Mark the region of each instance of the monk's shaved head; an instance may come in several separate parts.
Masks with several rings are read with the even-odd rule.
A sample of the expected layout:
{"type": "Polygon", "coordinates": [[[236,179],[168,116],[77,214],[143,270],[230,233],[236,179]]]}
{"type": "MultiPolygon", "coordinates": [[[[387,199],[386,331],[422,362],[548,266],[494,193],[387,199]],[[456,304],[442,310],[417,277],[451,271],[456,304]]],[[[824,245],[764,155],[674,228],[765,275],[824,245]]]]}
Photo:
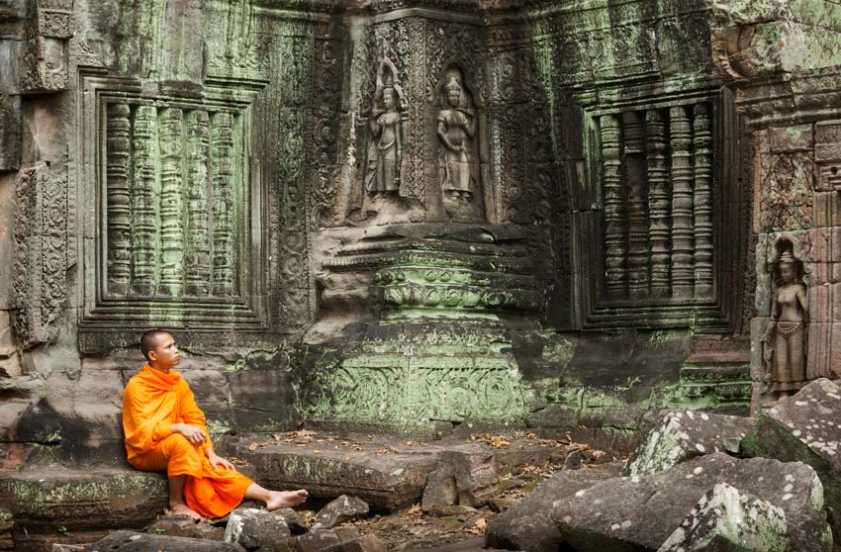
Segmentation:
{"type": "Polygon", "coordinates": [[[171,335],[168,332],[158,329],[154,329],[146,332],[141,336],[140,345],[141,352],[147,360],[150,360],[148,354],[151,351],[155,350],[160,340],[165,336],[171,335]]]}

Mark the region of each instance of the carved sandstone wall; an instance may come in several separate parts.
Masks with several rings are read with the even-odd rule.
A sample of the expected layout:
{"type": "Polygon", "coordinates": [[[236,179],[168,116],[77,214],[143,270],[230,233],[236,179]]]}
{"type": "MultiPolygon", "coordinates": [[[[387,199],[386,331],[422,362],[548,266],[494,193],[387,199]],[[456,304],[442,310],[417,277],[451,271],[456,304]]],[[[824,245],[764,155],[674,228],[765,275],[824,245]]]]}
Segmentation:
{"type": "MultiPolygon", "coordinates": [[[[594,388],[626,389],[591,401],[604,411],[686,400],[715,388],[706,405],[744,398],[749,332],[757,339],[770,311],[770,250],[783,231],[794,237],[796,257],[804,260],[811,297],[807,362],[823,375],[838,370],[834,287],[836,206],[839,16],[832,2],[605,1],[399,0],[364,2],[321,0],[189,0],[177,1],[0,0],[0,366],[3,370],[0,436],[11,464],[20,459],[17,443],[58,443],[72,456],[103,444],[119,445],[119,401],[124,380],[141,364],[135,343],[143,328],[171,327],[185,352],[183,368],[220,427],[277,428],[298,424],[313,375],[302,367],[312,347],[352,338],[352,347],[389,333],[375,330],[376,321],[410,307],[427,314],[487,314],[500,324],[506,366],[523,382],[516,421],[542,411],[532,423],[576,425],[588,416],[580,398],[594,388]],[[429,247],[434,258],[408,268],[398,253],[429,247]],[[462,151],[447,150],[442,134],[464,146],[462,151]]],[[[753,358],[755,390],[761,393],[760,360],[753,358]]]]}

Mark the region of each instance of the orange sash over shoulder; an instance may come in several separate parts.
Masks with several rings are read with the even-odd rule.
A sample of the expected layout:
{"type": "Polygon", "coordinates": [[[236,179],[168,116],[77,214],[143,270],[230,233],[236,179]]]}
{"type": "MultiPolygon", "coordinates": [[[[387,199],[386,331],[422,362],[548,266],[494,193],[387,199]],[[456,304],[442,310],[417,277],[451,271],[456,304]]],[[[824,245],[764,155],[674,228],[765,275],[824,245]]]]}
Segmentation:
{"type": "Polygon", "coordinates": [[[204,414],[199,408],[190,387],[178,372],[172,371],[166,374],[147,365],[127,383],[123,398],[123,424],[128,461],[135,468],[146,471],[168,471],[171,476],[185,474],[185,501],[190,508],[206,517],[223,517],[239,505],[252,481],[236,471],[212,467],[203,450],[212,446],[204,414]],[[163,441],[173,435],[172,426],[177,423],[184,423],[198,427],[208,436],[205,442],[193,450],[187,449],[192,458],[180,458],[167,454],[169,465],[161,465],[161,453],[165,447],[163,441]]]}

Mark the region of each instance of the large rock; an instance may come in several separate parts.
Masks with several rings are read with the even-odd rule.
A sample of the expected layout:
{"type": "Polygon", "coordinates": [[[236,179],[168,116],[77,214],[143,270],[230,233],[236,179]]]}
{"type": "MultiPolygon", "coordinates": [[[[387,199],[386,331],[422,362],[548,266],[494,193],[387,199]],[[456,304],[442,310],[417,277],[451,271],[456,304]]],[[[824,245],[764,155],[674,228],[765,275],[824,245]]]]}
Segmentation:
{"type": "Polygon", "coordinates": [[[680,465],[666,471],[643,477],[623,477],[602,482],[555,501],[550,515],[557,524],[563,538],[578,552],[597,552],[609,550],[657,550],[681,524],[703,496],[719,483],[726,483],[743,492],[779,507],[784,513],[793,549],[799,552],[828,552],[831,547],[831,537],[823,513],[823,486],[812,468],[800,462],[785,463],[761,458],[739,460],[718,452],[680,465]]]}
{"type": "Polygon", "coordinates": [[[262,552],[289,552],[292,548],[291,532],[283,518],[268,511],[250,508],[237,508],[230,514],[224,537],[225,542],[238,544],[249,551],[258,550],[262,552]]]}
{"type": "Polygon", "coordinates": [[[342,495],[329,503],[319,511],[316,517],[316,522],[312,528],[314,530],[319,528],[330,529],[340,524],[360,517],[366,515],[369,511],[369,507],[367,503],[359,498],[342,495]]]}
{"type": "Polygon", "coordinates": [[[689,459],[706,454],[730,450],[737,447],[739,442],[754,425],[754,419],[718,414],[677,410],[667,412],[654,429],[649,432],[645,440],[638,448],[633,462],[629,465],[628,474],[632,476],[645,475],[663,471],[689,459]]]}
{"type": "Polygon", "coordinates": [[[577,492],[612,477],[611,473],[600,470],[577,470],[557,472],[549,479],[536,487],[534,491],[504,512],[489,521],[485,535],[485,545],[490,548],[517,550],[528,552],[557,552],[563,539],[555,523],[551,520],[549,515],[553,502],[561,498],[573,495],[577,492]]]}
{"type": "Polygon", "coordinates": [[[242,450],[236,455],[248,460],[260,474],[259,481],[264,487],[278,489],[306,488],[312,498],[330,498],[345,494],[359,497],[378,510],[393,511],[416,502],[421,498],[427,477],[435,467],[438,458],[432,454],[377,454],[374,450],[349,454],[344,450],[319,449],[318,454],[294,446],[279,444],[251,451],[242,450]]]}
{"type": "Polygon", "coordinates": [[[84,548],[84,552],[159,552],[163,550],[167,552],[247,552],[241,546],[224,542],[151,534],[137,533],[129,531],[118,531],[99,541],[84,548]]]}
{"type": "Polygon", "coordinates": [[[296,547],[299,552],[317,552],[328,547],[342,542],[339,536],[333,530],[317,528],[297,537],[296,542],[296,547]]]}
{"type": "Polygon", "coordinates": [[[819,379],[809,384],[793,396],[781,401],[771,409],[763,410],[758,417],[756,425],[743,441],[742,446],[747,454],[777,459],[783,461],[801,461],[813,467],[822,481],[826,494],[826,506],[833,529],[836,541],[841,542],[841,387],[826,379],[819,379]]]}
{"type": "Polygon", "coordinates": [[[785,515],[781,508],[740,491],[722,482],[704,495],[689,515],[660,548],[657,552],[743,552],[747,550],[751,552],[783,552],[799,549],[791,543],[787,533],[787,525],[785,515]]]}
{"type": "Polygon", "coordinates": [[[136,528],[151,523],[167,506],[168,494],[166,478],[163,474],[142,472],[134,470],[96,470],[85,472],[65,470],[0,471],[0,507],[9,511],[17,524],[37,531],[44,529],[51,531],[58,525],[66,526],[71,531],[108,528],[136,528]]]}

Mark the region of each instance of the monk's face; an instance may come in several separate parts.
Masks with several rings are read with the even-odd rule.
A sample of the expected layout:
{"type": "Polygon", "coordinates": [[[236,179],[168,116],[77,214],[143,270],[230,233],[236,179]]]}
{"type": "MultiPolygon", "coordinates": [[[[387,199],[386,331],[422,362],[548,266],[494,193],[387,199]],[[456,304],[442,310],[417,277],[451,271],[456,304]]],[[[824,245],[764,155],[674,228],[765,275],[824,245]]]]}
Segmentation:
{"type": "Polygon", "coordinates": [[[148,352],[150,366],[165,372],[178,365],[180,361],[180,353],[177,348],[173,337],[169,334],[164,334],[158,338],[154,348],[148,352]]]}

